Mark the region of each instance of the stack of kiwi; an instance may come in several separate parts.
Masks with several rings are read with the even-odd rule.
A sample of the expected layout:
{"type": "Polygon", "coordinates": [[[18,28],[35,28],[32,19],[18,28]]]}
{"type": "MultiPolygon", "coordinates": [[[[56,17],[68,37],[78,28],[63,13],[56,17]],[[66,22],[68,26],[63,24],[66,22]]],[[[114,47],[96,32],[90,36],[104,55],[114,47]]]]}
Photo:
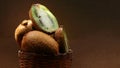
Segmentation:
{"type": "Polygon", "coordinates": [[[36,53],[43,55],[57,55],[67,53],[69,51],[69,47],[67,43],[67,38],[64,30],[62,26],[59,26],[56,18],[50,11],[50,10],[45,7],[44,5],[38,4],[33,4],[30,9],[29,14],[30,19],[26,20],[23,20],[21,24],[20,22],[20,26],[19,24],[15,31],[15,39],[19,45],[20,46],[20,50],[27,52],[31,52],[36,53]]]}

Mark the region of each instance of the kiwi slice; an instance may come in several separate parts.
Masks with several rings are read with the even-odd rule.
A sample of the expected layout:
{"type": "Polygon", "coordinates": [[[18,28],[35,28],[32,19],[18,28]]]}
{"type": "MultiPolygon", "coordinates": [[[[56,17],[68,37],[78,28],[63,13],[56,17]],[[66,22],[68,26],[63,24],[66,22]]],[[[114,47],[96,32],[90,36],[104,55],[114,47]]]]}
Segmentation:
{"type": "Polygon", "coordinates": [[[59,27],[58,24],[56,17],[50,12],[50,10],[43,5],[39,4],[33,4],[31,7],[30,11],[29,12],[30,19],[33,20],[33,25],[34,23],[35,28],[43,31],[49,33],[55,32],[59,27]]]}

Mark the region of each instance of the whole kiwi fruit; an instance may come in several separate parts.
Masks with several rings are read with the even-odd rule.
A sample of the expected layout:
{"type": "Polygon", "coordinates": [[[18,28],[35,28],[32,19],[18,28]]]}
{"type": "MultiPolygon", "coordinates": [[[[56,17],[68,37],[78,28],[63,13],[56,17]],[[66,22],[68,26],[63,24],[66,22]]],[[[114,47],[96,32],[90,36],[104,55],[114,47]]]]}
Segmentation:
{"type": "Polygon", "coordinates": [[[23,20],[22,23],[19,24],[15,31],[15,39],[20,46],[21,44],[21,42],[24,34],[34,29],[32,29],[32,24],[33,24],[31,20],[23,20]]]}
{"type": "Polygon", "coordinates": [[[58,44],[52,37],[42,32],[34,30],[35,31],[31,31],[25,34],[23,37],[21,45],[21,50],[29,52],[33,52],[38,53],[42,55],[57,55],[59,53],[59,49],[58,44]]]}

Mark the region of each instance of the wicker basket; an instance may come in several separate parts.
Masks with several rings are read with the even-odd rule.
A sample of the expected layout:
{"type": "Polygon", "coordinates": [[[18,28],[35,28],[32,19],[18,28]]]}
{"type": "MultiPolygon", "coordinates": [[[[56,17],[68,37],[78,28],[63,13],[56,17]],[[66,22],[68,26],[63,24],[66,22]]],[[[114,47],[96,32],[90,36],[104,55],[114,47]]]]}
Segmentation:
{"type": "Polygon", "coordinates": [[[50,56],[44,55],[44,56],[39,54],[33,53],[31,53],[20,51],[18,53],[20,68],[71,68],[72,60],[72,52],[71,51],[65,54],[61,54],[56,56],[50,56]]]}

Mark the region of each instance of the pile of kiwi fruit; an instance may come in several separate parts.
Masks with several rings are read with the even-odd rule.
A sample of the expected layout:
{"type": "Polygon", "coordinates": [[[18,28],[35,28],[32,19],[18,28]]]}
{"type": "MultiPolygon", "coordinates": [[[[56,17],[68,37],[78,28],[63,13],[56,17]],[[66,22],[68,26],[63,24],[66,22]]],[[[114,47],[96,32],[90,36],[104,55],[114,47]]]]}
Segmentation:
{"type": "Polygon", "coordinates": [[[65,31],[64,31],[62,26],[59,26],[56,18],[50,11],[48,8],[43,5],[39,4],[33,4],[30,9],[29,12],[29,18],[28,20],[24,20],[19,24],[15,30],[15,39],[18,44],[20,48],[20,50],[28,52],[32,52],[41,54],[42,55],[57,55],[67,53],[69,51],[69,47],[67,43],[67,39],[65,31]]]}

